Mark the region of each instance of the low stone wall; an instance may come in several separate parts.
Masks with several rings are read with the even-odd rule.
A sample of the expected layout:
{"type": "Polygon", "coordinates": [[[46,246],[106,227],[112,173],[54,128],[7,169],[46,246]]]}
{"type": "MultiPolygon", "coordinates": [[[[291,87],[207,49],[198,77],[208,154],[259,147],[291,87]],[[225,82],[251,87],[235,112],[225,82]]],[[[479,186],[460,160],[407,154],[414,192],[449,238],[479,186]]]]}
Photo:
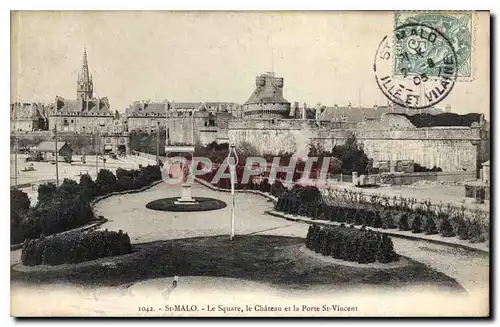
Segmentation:
{"type": "Polygon", "coordinates": [[[375,161],[387,161],[410,160],[427,167],[439,166],[445,171],[459,171],[464,169],[473,172],[477,170],[478,156],[477,145],[485,140],[479,127],[463,127],[459,126],[441,127],[417,128],[410,123],[406,118],[388,116],[385,120],[364,122],[353,128],[326,129],[321,126],[310,126],[308,121],[296,122],[292,120],[262,121],[231,121],[228,128],[228,136],[231,142],[237,144],[244,142],[253,144],[261,154],[265,152],[278,153],[282,151],[294,152],[311,143],[322,149],[329,150],[336,145],[341,145],[353,132],[369,158],[375,161]],[[402,119],[406,124],[401,127],[402,119]]]}
{"type": "Polygon", "coordinates": [[[440,181],[458,182],[461,181],[476,180],[476,173],[468,171],[462,171],[458,172],[425,172],[403,173],[387,173],[379,175],[370,175],[368,179],[372,178],[384,184],[399,185],[407,185],[415,183],[422,180],[439,182],[440,181]]]}
{"type": "Polygon", "coordinates": [[[490,185],[483,185],[479,183],[473,183],[475,182],[468,184],[465,185],[465,197],[468,198],[474,199],[478,203],[484,203],[484,201],[488,201],[490,200],[490,196],[491,190],[490,185]]]}

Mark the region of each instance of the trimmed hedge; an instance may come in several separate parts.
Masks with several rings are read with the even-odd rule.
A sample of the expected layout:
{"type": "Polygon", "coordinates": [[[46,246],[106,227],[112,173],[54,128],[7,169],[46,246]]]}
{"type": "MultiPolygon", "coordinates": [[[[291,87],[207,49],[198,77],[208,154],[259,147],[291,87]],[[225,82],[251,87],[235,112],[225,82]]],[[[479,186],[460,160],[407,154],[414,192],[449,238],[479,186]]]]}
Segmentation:
{"type": "Polygon", "coordinates": [[[289,214],[306,216],[312,219],[319,219],[357,225],[364,225],[376,228],[391,229],[397,229],[414,233],[424,233],[428,235],[439,234],[444,237],[451,237],[456,236],[461,239],[473,242],[483,242],[489,239],[490,227],[487,217],[480,218],[482,214],[478,211],[473,213],[472,217],[466,216],[464,207],[457,213],[456,208],[449,207],[444,210],[440,207],[437,213],[430,209],[430,203],[425,203],[426,207],[418,207],[413,209],[411,201],[402,198],[398,204],[390,205],[378,199],[367,201],[360,196],[347,192],[338,194],[327,203],[318,188],[311,186],[303,187],[295,184],[293,190],[282,190],[275,206],[275,210],[289,214]]]}
{"type": "Polygon", "coordinates": [[[275,180],[270,189],[270,194],[276,197],[277,197],[281,196],[284,192],[288,190],[283,184],[281,181],[277,180],[275,180]]]}
{"type": "Polygon", "coordinates": [[[313,224],[309,226],[305,244],[307,248],[325,256],[332,256],[333,258],[362,263],[372,263],[377,261],[383,263],[387,263],[399,260],[399,256],[394,250],[392,241],[387,235],[364,229],[359,230],[355,228],[337,227],[321,227],[313,224]]]}
{"type": "Polygon", "coordinates": [[[73,264],[105,257],[127,254],[132,252],[132,248],[128,234],[124,233],[120,229],[118,232],[105,230],[106,231],[95,231],[83,233],[78,232],[62,234],[49,237],[43,237],[39,239],[26,241],[23,246],[21,259],[23,264],[28,266],[41,265],[50,265],[73,264]]]}
{"type": "Polygon", "coordinates": [[[11,191],[11,239],[11,244],[17,244],[29,239],[36,239],[42,235],[46,236],[76,228],[87,224],[94,218],[90,203],[94,199],[100,195],[105,195],[118,190],[123,191],[141,188],[161,179],[161,172],[159,166],[146,166],[136,170],[128,171],[117,169],[117,179],[110,170],[101,169],[95,183],[88,174],[80,176],[80,183],[70,179],[64,179],[63,183],[58,187],[51,183],[40,185],[38,191],[39,195],[37,205],[29,209],[29,199],[26,193],[16,189],[11,191]]]}

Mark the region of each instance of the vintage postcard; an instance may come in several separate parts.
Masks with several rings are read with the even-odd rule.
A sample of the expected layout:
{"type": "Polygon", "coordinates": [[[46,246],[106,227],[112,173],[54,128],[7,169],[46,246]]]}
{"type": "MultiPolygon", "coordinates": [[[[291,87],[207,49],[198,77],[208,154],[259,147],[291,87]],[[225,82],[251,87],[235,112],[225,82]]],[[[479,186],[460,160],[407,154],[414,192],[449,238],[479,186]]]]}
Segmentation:
{"type": "Polygon", "coordinates": [[[10,192],[10,234],[11,316],[18,317],[490,317],[490,13],[486,11],[198,11],[12,11],[11,15],[10,192]]]}

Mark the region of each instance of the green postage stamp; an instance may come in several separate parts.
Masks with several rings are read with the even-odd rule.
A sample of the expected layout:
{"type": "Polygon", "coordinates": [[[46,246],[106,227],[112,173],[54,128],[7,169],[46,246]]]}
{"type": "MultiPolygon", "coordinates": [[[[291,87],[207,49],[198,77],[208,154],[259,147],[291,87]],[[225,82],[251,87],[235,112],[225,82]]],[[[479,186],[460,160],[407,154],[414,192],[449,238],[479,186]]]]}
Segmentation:
{"type": "MultiPolygon", "coordinates": [[[[456,55],[458,68],[457,77],[461,80],[474,79],[473,73],[474,65],[472,53],[474,52],[474,12],[417,12],[403,12],[395,12],[395,29],[406,24],[419,24],[431,27],[440,32],[451,44],[456,55]]],[[[396,57],[394,64],[395,75],[401,75],[404,70],[407,63],[401,58],[396,57]]],[[[430,70],[426,72],[429,77],[434,76],[438,72],[430,70]]],[[[436,53],[436,59],[444,58],[445,54],[443,55],[436,53]]]]}

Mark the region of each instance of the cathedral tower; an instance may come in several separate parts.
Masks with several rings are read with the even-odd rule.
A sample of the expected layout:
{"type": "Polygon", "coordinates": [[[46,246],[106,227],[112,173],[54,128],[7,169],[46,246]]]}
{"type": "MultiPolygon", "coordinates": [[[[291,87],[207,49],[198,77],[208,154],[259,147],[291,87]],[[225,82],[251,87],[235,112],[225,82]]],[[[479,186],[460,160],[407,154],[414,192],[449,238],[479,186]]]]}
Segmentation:
{"type": "Polygon", "coordinates": [[[81,99],[88,100],[93,97],[93,88],[92,75],[89,76],[89,72],[86,48],[84,48],[82,67],[78,77],[77,84],[77,99],[81,99]]]}

